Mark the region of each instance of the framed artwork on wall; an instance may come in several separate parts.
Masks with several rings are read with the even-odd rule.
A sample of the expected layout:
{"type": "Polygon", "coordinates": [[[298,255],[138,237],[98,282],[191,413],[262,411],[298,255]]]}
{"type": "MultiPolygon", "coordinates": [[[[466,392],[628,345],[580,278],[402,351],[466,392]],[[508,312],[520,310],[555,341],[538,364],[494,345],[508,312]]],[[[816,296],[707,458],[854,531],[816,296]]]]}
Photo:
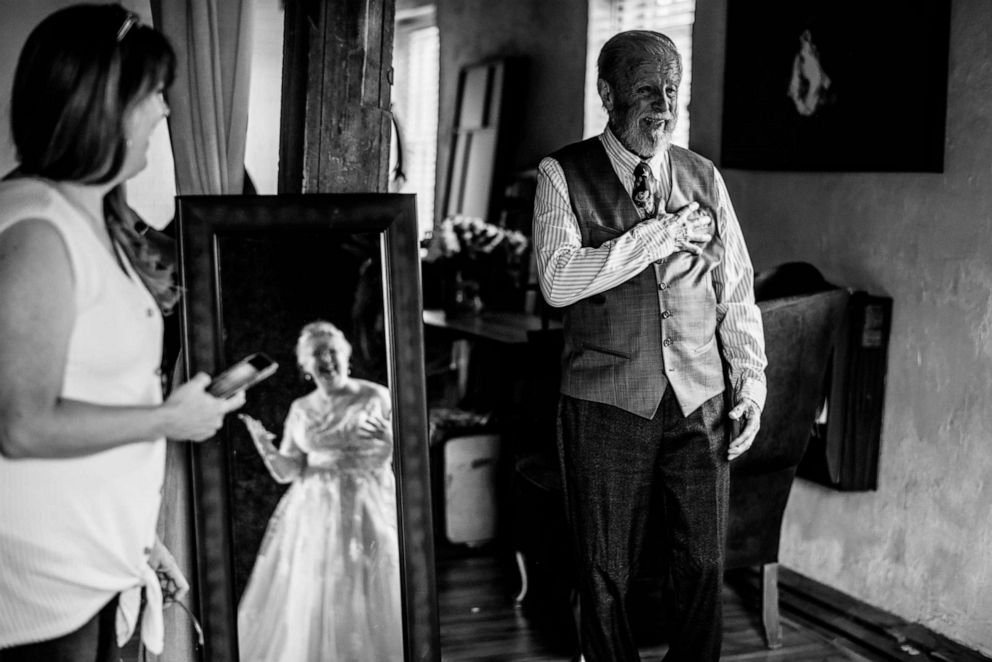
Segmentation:
{"type": "Polygon", "coordinates": [[[897,0],[768,0],[758,3],[741,0],[728,0],[721,162],[722,167],[761,170],[943,172],[950,9],[950,0],[930,0],[908,3],[897,0]]]}

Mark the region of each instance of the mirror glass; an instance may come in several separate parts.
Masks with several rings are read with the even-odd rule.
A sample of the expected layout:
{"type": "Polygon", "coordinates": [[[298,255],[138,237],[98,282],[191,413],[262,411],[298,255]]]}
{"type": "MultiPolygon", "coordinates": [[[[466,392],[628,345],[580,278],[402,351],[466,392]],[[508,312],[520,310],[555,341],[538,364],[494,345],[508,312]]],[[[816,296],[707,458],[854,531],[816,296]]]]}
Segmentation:
{"type": "Polygon", "coordinates": [[[277,659],[349,659],[402,660],[396,500],[392,461],[391,429],[376,433],[365,429],[377,420],[388,425],[391,417],[388,383],[379,236],[321,231],[296,232],[282,236],[231,235],[218,240],[217,253],[221,268],[221,305],[226,325],[225,366],[261,350],[281,366],[273,376],[249,390],[241,414],[258,422],[254,441],[247,425],[235,425],[230,438],[232,543],[240,657],[242,661],[277,659]],[[281,448],[281,457],[264,456],[281,448]]]}
{"type": "Polygon", "coordinates": [[[416,230],[412,196],[381,194],[351,195],[180,197],[181,261],[185,288],[184,327],[191,371],[217,372],[258,351],[280,364],[274,375],[250,388],[239,417],[229,416],[219,442],[195,445],[193,470],[201,608],[206,635],[205,660],[345,659],[394,661],[431,658],[403,654],[412,649],[432,651],[435,644],[432,546],[419,541],[430,527],[426,461],[426,432],[416,230]]]}

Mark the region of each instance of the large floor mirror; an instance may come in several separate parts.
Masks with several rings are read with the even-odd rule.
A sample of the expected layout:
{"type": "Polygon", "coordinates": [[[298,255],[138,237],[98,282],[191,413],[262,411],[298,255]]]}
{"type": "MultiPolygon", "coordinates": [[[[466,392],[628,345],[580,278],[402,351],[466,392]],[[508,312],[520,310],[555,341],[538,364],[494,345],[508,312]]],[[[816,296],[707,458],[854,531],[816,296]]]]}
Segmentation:
{"type": "Polygon", "coordinates": [[[187,370],[214,374],[251,353],[264,352],[280,365],[274,376],[249,389],[242,419],[230,415],[217,439],[194,446],[192,471],[197,558],[197,603],[206,639],[202,659],[217,662],[281,659],[439,660],[428,475],[419,263],[413,195],[391,194],[179,197],[178,214],[182,284],[185,290],[182,325],[187,370]],[[264,427],[280,457],[299,461],[295,473],[279,469],[281,461],[266,453],[264,427]],[[355,388],[336,391],[328,385],[342,379],[355,388]]]}

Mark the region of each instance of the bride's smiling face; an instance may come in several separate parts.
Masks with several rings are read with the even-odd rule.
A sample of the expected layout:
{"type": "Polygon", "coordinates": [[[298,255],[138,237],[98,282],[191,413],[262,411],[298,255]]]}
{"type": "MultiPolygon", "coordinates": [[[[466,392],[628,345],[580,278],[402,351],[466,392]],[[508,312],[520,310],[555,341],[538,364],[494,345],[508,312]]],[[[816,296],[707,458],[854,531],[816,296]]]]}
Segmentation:
{"type": "Polygon", "coordinates": [[[301,349],[299,359],[301,368],[305,374],[309,375],[316,384],[326,390],[340,388],[347,382],[349,370],[350,348],[344,341],[328,335],[319,335],[309,339],[301,349]]]}

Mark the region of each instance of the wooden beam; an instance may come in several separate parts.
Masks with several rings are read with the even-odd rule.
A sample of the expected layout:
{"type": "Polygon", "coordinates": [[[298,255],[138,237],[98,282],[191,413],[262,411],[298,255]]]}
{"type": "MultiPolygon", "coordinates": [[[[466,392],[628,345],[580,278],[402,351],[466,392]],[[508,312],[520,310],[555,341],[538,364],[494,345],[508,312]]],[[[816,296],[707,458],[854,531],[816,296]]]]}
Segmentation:
{"type": "Polygon", "coordinates": [[[306,103],[307,97],[310,25],[317,15],[315,3],[301,0],[287,0],[284,11],[283,50],[281,90],[281,106],[278,181],[278,194],[299,193],[303,191],[303,164],[305,149],[306,103]]]}
{"type": "Polygon", "coordinates": [[[394,30],[395,0],[287,0],[284,48],[282,113],[280,147],[280,192],[387,192],[391,129],[392,50],[394,30]]]}

